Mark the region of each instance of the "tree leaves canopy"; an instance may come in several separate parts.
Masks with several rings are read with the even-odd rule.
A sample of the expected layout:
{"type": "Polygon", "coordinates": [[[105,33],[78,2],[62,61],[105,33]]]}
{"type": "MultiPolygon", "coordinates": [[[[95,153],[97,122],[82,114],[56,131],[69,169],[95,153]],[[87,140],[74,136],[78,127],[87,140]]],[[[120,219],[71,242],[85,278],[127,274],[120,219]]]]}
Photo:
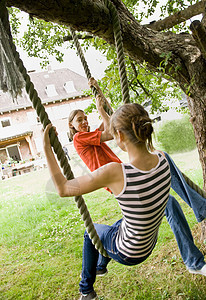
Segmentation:
{"type": "MultiPolygon", "coordinates": [[[[20,31],[20,11],[15,8],[10,8],[10,21],[15,42],[20,46],[32,57],[37,57],[41,59],[41,65],[45,67],[49,62],[48,55],[54,55],[59,62],[62,62],[64,58],[60,47],[67,42],[67,48],[73,48],[74,46],[68,27],[38,19],[31,16],[28,17],[27,31],[24,32],[23,36],[19,39],[20,31]]],[[[126,56],[126,61],[128,76],[128,80],[131,92],[131,101],[137,101],[140,103],[150,103],[152,111],[162,111],[168,109],[163,100],[173,97],[181,98],[181,91],[177,85],[165,72],[165,68],[168,67],[168,53],[164,58],[164,53],[162,53],[163,60],[160,65],[157,72],[147,68],[147,64],[144,61],[138,64],[126,56]]],[[[104,91],[110,98],[113,106],[118,107],[121,103],[121,94],[117,63],[116,50],[114,47],[108,44],[104,40],[83,32],[79,34],[82,47],[86,51],[89,47],[93,47],[105,55],[110,64],[105,71],[105,76],[101,79],[101,84],[104,91]]],[[[159,17],[164,18],[197,2],[195,1],[174,0],[162,1],[161,4],[156,0],[124,0],[123,2],[138,21],[146,23],[153,15],[158,8],[159,12],[159,17]]],[[[172,28],[173,32],[189,31],[185,23],[181,23],[172,28]]]]}

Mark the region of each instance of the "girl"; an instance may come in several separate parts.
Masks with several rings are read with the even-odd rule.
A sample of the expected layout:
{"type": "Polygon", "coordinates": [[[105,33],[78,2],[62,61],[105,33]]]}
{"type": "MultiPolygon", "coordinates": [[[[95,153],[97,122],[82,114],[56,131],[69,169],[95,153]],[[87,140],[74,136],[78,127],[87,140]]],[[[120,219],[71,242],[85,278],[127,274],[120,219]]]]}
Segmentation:
{"type": "MultiPolygon", "coordinates": [[[[170,173],[169,166],[167,161],[161,152],[153,152],[152,137],[153,127],[148,114],[140,104],[126,104],[122,106],[112,115],[110,123],[110,131],[117,144],[123,151],[127,151],[129,158],[129,163],[110,162],[89,174],[67,181],[61,171],[56,160],[51,147],[48,132],[52,125],[50,124],[46,127],[44,135],[44,148],[50,172],[59,195],[63,197],[74,196],[85,194],[106,186],[111,190],[118,202],[122,212],[123,218],[111,226],[100,224],[95,224],[95,227],[104,247],[110,258],[101,257],[103,263],[105,267],[111,258],[124,265],[136,265],[144,261],[151,253],[155,246],[157,240],[158,230],[162,220],[169,195],[170,185],[170,173]]],[[[99,254],[92,243],[87,233],[85,233],[84,238],[82,270],[82,278],[80,284],[81,299],[96,299],[96,294],[93,287],[96,276],[96,270],[99,254]]],[[[88,128],[88,124],[86,118],[81,123],[81,133],[87,132],[88,128]]],[[[102,132],[108,133],[107,125],[102,132]]],[[[103,161],[106,157],[102,157],[103,161]]]]}

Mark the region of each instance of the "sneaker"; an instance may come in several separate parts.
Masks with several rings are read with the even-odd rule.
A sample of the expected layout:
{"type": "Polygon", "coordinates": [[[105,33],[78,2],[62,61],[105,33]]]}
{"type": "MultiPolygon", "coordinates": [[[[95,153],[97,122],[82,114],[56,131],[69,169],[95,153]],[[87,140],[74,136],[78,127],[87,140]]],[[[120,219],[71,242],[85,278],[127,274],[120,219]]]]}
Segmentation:
{"type": "Polygon", "coordinates": [[[190,273],[204,275],[202,276],[206,276],[206,264],[199,270],[188,269],[190,273]]]}
{"type": "Polygon", "coordinates": [[[95,291],[93,291],[88,294],[82,294],[81,292],[81,295],[79,299],[80,300],[88,300],[97,299],[97,295],[95,291]]]}
{"type": "Polygon", "coordinates": [[[96,271],[96,276],[105,276],[108,272],[107,268],[103,268],[105,269],[97,270],[96,271]]]}
{"type": "MultiPolygon", "coordinates": [[[[103,268],[105,269],[97,270],[96,271],[96,276],[105,276],[108,272],[107,268],[103,268]]],[[[82,278],[81,274],[80,273],[80,278],[82,278]]]]}

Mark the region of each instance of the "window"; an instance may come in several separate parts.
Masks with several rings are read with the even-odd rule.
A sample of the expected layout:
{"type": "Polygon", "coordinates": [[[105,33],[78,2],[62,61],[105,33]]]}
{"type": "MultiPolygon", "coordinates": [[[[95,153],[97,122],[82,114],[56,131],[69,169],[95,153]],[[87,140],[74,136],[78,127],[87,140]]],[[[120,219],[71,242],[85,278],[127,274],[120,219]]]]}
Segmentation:
{"type": "Polygon", "coordinates": [[[10,159],[11,158],[15,161],[19,162],[21,160],[21,156],[20,154],[18,145],[11,145],[13,146],[8,146],[7,149],[10,159]]]}
{"type": "Polygon", "coordinates": [[[49,84],[51,85],[47,85],[46,88],[46,92],[48,97],[58,96],[57,95],[59,94],[57,92],[54,84],[49,84]]]}
{"type": "Polygon", "coordinates": [[[5,120],[1,120],[1,125],[2,127],[6,127],[11,126],[11,124],[10,119],[3,119],[5,120]]]}
{"type": "Polygon", "coordinates": [[[69,93],[77,92],[74,86],[74,85],[73,81],[66,81],[68,82],[64,83],[64,88],[68,94],[69,93]]]}

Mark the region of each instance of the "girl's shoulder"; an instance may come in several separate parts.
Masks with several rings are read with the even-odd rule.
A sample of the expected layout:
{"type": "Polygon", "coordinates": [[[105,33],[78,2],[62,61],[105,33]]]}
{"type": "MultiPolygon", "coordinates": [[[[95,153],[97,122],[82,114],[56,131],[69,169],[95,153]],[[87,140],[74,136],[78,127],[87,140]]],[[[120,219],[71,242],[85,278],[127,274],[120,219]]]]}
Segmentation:
{"type": "Polygon", "coordinates": [[[115,162],[112,162],[108,163],[104,165],[101,167],[99,167],[105,170],[105,172],[107,172],[111,175],[115,174],[113,173],[118,173],[121,169],[122,171],[122,164],[124,163],[115,162]]]}
{"type": "Polygon", "coordinates": [[[161,158],[161,156],[166,157],[164,152],[160,150],[155,150],[154,153],[160,156],[161,158]]]}
{"type": "Polygon", "coordinates": [[[104,174],[103,178],[105,178],[105,186],[106,186],[112,191],[114,195],[118,195],[122,190],[124,186],[124,175],[122,165],[122,163],[115,162],[111,162],[101,167],[103,170],[104,174]]]}
{"type": "Polygon", "coordinates": [[[122,163],[115,162],[111,162],[102,166],[94,172],[97,172],[101,171],[100,173],[103,173],[105,178],[111,182],[111,183],[114,182],[118,181],[122,176],[123,172],[122,165],[122,163]]]}

